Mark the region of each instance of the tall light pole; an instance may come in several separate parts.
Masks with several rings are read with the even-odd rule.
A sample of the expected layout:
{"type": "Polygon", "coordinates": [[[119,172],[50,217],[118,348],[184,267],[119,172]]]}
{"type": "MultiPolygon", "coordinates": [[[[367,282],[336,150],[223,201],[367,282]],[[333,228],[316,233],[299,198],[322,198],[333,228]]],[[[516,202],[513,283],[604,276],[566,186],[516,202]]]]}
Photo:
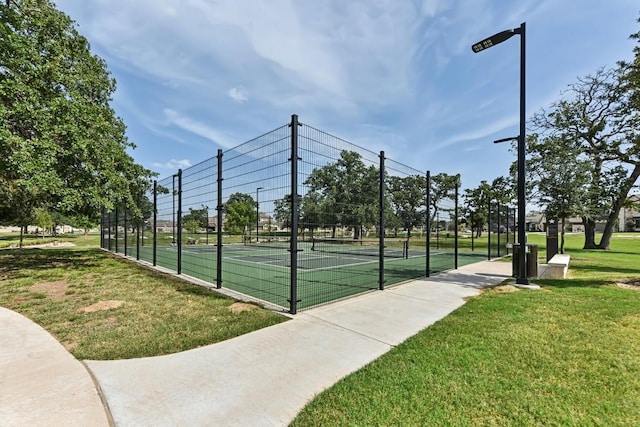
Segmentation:
{"type": "Polygon", "coordinates": [[[256,190],[256,242],[260,241],[259,240],[258,228],[259,226],[259,190],[263,189],[265,187],[257,187],[256,190]]]}
{"type": "Polygon", "coordinates": [[[520,130],[517,140],[517,170],[518,180],[517,184],[518,202],[518,241],[520,249],[518,252],[518,270],[516,280],[516,284],[523,285],[529,285],[529,281],[526,271],[525,239],[526,241],[525,226],[525,153],[526,131],[526,113],[525,106],[526,102],[525,79],[525,71],[526,23],[523,22],[518,28],[502,31],[473,45],[472,46],[473,53],[477,53],[503,42],[517,34],[520,35],[521,46],[520,53],[520,130]]]}

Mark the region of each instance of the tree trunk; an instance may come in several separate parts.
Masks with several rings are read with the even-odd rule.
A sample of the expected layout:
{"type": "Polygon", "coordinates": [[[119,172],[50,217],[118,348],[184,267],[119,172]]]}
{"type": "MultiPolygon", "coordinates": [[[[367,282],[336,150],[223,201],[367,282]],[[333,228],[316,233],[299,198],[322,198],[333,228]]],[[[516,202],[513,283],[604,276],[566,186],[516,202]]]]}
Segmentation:
{"type": "Polygon", "coordinates": [[[353,229],[353,240],[359,240],[360,238],[360,226],[354,226],[353,229]]]}
{"type": "Polygon", "coordinates": [[[601,240],[598,246],[599,249],[608,250],[610,249],[610,242],[614,228],[619,216],[620,211],[624,203],[628,196],[628,194],[631,189],[640,176],[640,165],[636,165],[634,169],[621,188],[613,204],[606,223],[601,240]]]}
{"type": "Polygon", "coordinates": [[[560,253],[563,254],[564,254],[565,236],[565,218],[562,218],[561,229],[561,236],[560,253]]]}
{"type": "Polygon", "coordinates": [[[24,229],[27,227],[20,226],[20,233],[19,244],[19,248],[22,248],[23,246],[23,241],[24,229]]]}
{"type": "Polygon", "coordinates": [[[594,220],[584,217],[582,218],[584,227],[585,241],[583,249],[599,249],[595,242],[595,229],[596,225],[594,220]]]}

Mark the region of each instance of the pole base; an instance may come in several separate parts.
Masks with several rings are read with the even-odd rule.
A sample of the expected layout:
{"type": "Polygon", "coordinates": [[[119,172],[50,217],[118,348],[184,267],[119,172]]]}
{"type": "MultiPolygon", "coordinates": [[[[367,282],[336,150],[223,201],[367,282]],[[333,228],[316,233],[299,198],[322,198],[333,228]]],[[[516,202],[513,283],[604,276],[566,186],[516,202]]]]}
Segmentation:
{"type": "Polygon", "coordinates": [[[526,284],[518,284],[517,282],[514,286],[517,288],[521,289],[534,290],[538,290],[542,288],[539,285],[535,284],[530,284],[532,283],[526,284]]]}
{"type": "Polygon", "coordinates": [[[539,290],[540,286],[539,285],[530,283],[529,278],[527,277],[517,277],[516,280],[515,286],[516,288],[533,290],[539,290]]]}

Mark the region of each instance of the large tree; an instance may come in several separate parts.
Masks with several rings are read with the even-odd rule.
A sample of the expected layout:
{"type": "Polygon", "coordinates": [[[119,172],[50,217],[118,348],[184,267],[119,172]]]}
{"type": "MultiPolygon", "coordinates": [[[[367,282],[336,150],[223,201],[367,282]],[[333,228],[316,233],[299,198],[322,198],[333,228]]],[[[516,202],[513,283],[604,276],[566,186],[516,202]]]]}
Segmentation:
{"type": "Polygon", "coordinates": [[[256,203],[251,195],[243,193],[234,193],[229,198],[225,204],[224,209],[227,227],[236,232],[241,231],[245,237],[248,229],[256,223],[256,203]]]}
{"type": "Polygon", "coordinates": [[[359,238],[362,226],[368,226],[376,223],[377,213],[379,185],[378,186],[379,173],[378,169],[372,165],[368,167],[364,164],[360,153],[345,150],[340,153],[340,158],[333,163],[314,169],[304,183],[308,186],[310,191],[317,193],[321,196],[322,206],[336,222],[332,225],[352,227],[354,231],[354,239],[359,238]]]}
{"type": "Polygon", "coordinates": [[[208,213],[209,211],[207,206],[202,205],[200,209],[189,208],[189,213],[182,216],[182,221],[183,227],[189,231],[190,233],[195,234],[201,229],[205,229],[208,225],[208,213]]]}
{"type": "Polygon", "coordinates": [[[388,194],[393,212],[398,224],[402,226],[407,232],[407,240],[409,239],[413,228],[422,226],[425,222],[425,209],[426,177],[419,175],[410,175],[405,177],[393,176],[388,177],[388,194]]]}
{"type": "Polygon", "coordinates": [[[488,222],[488,203],[493,197],[493,191],[492,186],[483,180],[477,187],[473,188],[465,189],[463,197],[464,201],[462,210],[467,218],[467,223],[471,225],[476,234],[476,237],[481,237],[483,228],[488,222]]]}
{"type": "Polygon", "coordinates": [[[587,200],[582,215],[585,231],[585,249],[608,249],[610,241],[620,210],[630,191],[640,175],[640,113],[633,105],[632,93],[625,83],[625,66],[614,69],[602,69],[591,75],[581,78],[564,93],[562,99],[552,104],[550,111],[543,110],[533,116],[532,122],[543,138],[552,138],[558,145],[555,150],[547,151],[548,161],[560,163],[564,152],[579,152],[578,161],[587,160],[589,167],[589,181],[585,189],[587,200]],[[596,222],[602,214],[606,217],[606,222],[600,243],[595,242],[596,222]]]}
{"type": "Polygon", "coordinates": [[[540,138],[535,134],[528,137],[528,148],[530,156],[527,166],[529,170],[529,181],[535,184],[534,198],[541,207],[543,205],[546,218],[557,218],[561,224],[561,232],[560,253],[564,253],[565,223],[568,218],[575,216],[585,217],[590,207],[589,199],[590,163],[578,150],[578,144],[566,143],[554,137],[540,138]]]}
{"type": "Polygon", "coordinates": [[[79,34],[73,21],[47,0],[13,0],[0,3],[0,153],[0,222],[26,226],[36,208],[73,216],[82,216],[95,219],[103,206],[109,210],[119,205],[129,209],[139,216],[136,200],[148,187],[152,173],[134,162],[127,150],[135,147],[125,136],[125,127],[110,105],[116,81],[111,77],[103,60],[92,54],[87,40],[79,34]]]}
{"type": "Polygon", "coordinates": [[[430,209],[431,213],[430,221],[433,225],[439,212],[444,212],[452,216],[454,212],[454,197],[455,189],[460,183],[460,174],[452,175],[444,173],[440,173],[435,175],[431,176],[431,183],[430,187],[431,197],[430,199],[431,203],[430,209]]]}

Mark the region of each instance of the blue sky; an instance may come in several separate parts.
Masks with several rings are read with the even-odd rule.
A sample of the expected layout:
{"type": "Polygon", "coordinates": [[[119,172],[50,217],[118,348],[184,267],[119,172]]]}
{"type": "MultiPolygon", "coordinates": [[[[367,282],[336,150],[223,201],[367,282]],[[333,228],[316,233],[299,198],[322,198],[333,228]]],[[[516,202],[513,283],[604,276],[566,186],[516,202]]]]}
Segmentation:
{"type": "Polygon", "coordinates": [[[227,149],[288,122],[292,113],[299,114],[300,121],[377,152],[384,149],[389,158],[432,173],[461,173],[463,189],[507,173],[514,156],[506,144],[493,145],[492,140],[517,135],[519,123],[519,37],[475,55],[470,45],[497,32],[527,23],[527,116],[558,99],[562,90],[582,76],[632,57],[633,42],[627,37],[640,29],[638,0],[297,0],[54,0],[58,8],[72,17],[91,44],[93,52],[104,59],[119,85],[112,105],[127,126],[128,138],[138,146],[131,153],[137,162],[159,173],[161,178],[215,155],[218,148],[227,149]]]}

